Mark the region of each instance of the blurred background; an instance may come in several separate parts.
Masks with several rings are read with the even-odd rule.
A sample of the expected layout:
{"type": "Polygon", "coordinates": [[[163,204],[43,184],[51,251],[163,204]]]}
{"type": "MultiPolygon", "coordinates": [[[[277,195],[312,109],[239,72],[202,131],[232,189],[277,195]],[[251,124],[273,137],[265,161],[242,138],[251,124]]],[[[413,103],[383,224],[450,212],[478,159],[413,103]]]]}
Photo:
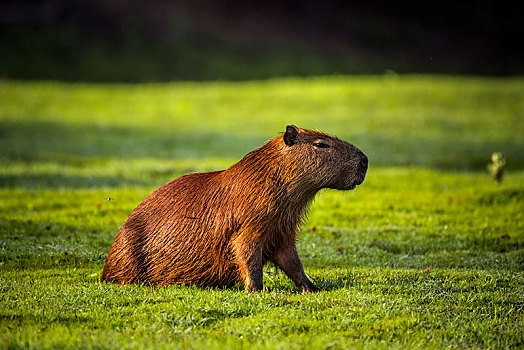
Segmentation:
{"type": "Polygon", "coordinates": [[[524,170],[524,53],[524,22],[516,2],[487,0],[468,3],[450,1],[430,2],[405,2],[369,1],[363,2],[296,0],[241,1],[209,0],[174,1],[98,0],[0,0],[0,162],[3,166],[0,186],[84,186],[98,165],[94,186],[118,185],[135,171],[127,183],[143,183],[145,168],[156,174],[144,184],[157,184],[183,172],[222,169],[285,129],[286,124],[323,130],[351,142],[365,150],[375,166],[415,166],[442,169],[485,171],[493,152],[502,152],[507,159],[507,170],[524,170]],[[64,178],[65,164],[71,165],[71,176],[64,178]]]}
{"type": "Polygon", "coordinates": [[[245,80],[275,77],[342,74],[413,73],[441,73],[479,75],[519,75],[524,73],[524,20],[517,1],[483,0],[473,2],[447,1],[429,2],[351,1],[281,0],[255,1],[200,0],[182,1],[152,0],[148,1],[128,0],[1,0],[0,5],[0,78],[81,81],[141,82],[183,80],[245,80]]]}

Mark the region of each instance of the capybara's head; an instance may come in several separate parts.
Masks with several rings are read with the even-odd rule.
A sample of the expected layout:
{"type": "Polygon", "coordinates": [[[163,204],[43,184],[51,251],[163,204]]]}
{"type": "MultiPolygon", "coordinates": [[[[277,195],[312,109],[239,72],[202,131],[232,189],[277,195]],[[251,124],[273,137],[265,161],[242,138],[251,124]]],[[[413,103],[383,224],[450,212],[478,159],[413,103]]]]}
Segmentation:
{"type": "Polygon", "coordinates": [[[346,142],[318,131],[301,129],[293,125],[288,125],[282,137],[283,151],[290,164],[294,164],[295,171],[299,171],[303,184],[309,185],[313,188],[329,188],[343,190],[353,190],[358,185],[363,184],[368,167],[368,158],[360,149],[346,142]]]}

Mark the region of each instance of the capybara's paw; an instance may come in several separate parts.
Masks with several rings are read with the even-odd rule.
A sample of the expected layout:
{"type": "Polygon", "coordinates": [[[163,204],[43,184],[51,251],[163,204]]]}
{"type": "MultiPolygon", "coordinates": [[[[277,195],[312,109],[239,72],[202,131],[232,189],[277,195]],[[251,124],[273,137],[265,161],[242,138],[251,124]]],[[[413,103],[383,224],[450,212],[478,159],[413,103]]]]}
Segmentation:
{"type": "Polygon", "coordinates": [[[311,285],[309,286],[301,288],[303,289],[303,294],[307,294],[314,293],[322,291],[323,290],[319,288],[314,285],[311,285]]]}
{"type": "Polygon", "coordinates": [[[262,278],[247,278],[245,282],[245,289],[248,293],[253,292],[262,292],[263,288],[263,283],[262,278]]]}

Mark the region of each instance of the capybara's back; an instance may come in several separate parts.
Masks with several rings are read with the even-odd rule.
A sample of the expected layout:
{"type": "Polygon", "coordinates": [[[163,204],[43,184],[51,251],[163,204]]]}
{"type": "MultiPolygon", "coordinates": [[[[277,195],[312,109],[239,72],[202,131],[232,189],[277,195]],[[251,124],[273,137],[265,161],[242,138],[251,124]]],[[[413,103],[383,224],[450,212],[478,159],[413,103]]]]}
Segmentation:
{"type": "Polygon", "coordinates": [[[243,281],[247,290],[262,290],[262,267],[268,261],[275,263],[306,293],[318,290],[306,277],[295,247],[296,231],[305,209],[321,188],[353,189],[364,181],[367,168],[367,157],[354,146],[320,132],[302,129],[289,125],[282,136],[275,137],[260,148],[248,154],[240,161],[224,171],[189,174],[173,180],[157,189],[136,208],[120,228],[109,251],[101,280],[119,283],[147,283],[161,285],[189,283],[207,286],[227,286],[243,281]]]}
{"type": "Polygon", "coordinates": [[[228,253],[226,243],[232,232],[232,222],[223,219],[219,223],[218,213],[210,210],[213,206],[219,208],[223,202],[218,184],[221,172],[191,174],[180,177],[162,186],[142,202],[132,213],[119,230],[111,247],[102,276],[103,280],[121,283],[147,282],[154,284],[195,283],[203,285],[229,285],[238,281],[237,271],[229,264],[224,264],[222,260],[228,253]],[[223,247],[219,246],[221,242],[225,243],[223,247]]]}

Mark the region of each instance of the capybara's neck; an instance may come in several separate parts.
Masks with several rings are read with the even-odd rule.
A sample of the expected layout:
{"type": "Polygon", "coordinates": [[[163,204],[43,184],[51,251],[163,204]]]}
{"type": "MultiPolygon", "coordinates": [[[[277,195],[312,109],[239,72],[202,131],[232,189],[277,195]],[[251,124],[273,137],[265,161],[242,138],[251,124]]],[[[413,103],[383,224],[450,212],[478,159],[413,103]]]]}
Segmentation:
{"type": "Polygon", "coordinates": [[[261,207],[268,212],[274,212],[286,216],[289,221],[298,224],[308,205],[320,189],[307,182],[301,169],[293,162],[284,157],[282,136],[272,139],[260,148],[249,153],[241,160],[226,170],[221,174],[223,178],[223,184],[228,187],[233,186],[247,195],[246,199],[252,206],[261,207]]]}

